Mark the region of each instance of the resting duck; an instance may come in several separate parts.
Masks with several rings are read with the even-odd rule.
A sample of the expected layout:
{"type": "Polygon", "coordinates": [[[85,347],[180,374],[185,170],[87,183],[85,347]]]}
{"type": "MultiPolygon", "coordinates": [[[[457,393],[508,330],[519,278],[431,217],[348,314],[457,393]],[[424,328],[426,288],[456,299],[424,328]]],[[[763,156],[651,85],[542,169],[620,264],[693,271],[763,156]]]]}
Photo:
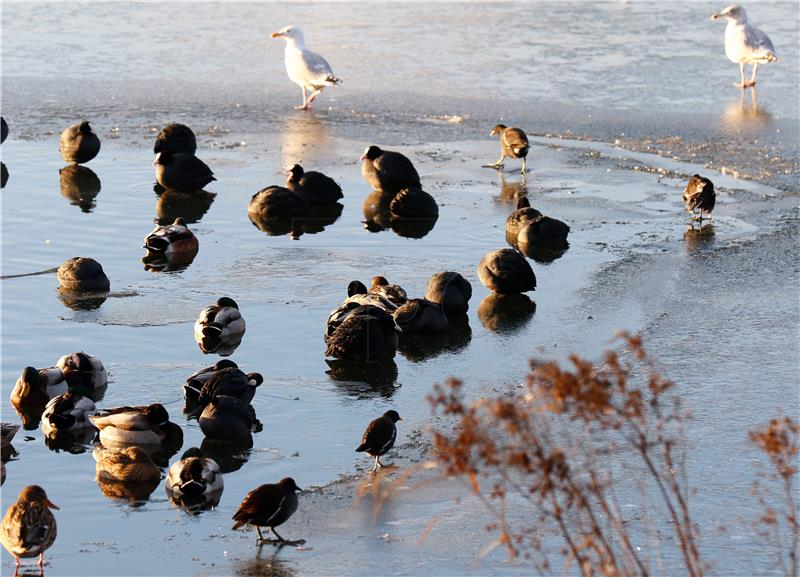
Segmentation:
{"type": "Polygon", "coordinates": [[[263,376],[256,372],[246,374],[238,368],[231,367],[216,371],[204,384],[198,396],[197,404],[203,407],[209,403],[214,397],[222,395],[235,397],[249,405],[255,395],[256,390],[263,382],[263,376]]]}
{"type": "Polygon", "coordinates": [[[355,280],[349,283],[347,292],[348,296],[338,308],[331,312],[327,320],[324,338],[326,342],[340,324],[355,310],[362,305],[372,305],[383,309],[391,313],[398,307],[386,297],[380,294],[369,293],[367,288],[361,281],[355,280]]]}
{"type": "Polygon", "coordinates": [[[326,356],[333,357],[338,359],[372,361],[385,361],[393,359],[396,353],[398,342],[398,333],[402,331],[395,322],[391,314],[381,307],[370,305],[361,305],[351,311],[328,338],[327,343],[326,356]]]}
{"type": "Polygon", "coordinates": [[[425,299],[439,304],[446,315],[463,315],[468,311],[472,290],[471,284],[459,273],[451,271],[445,271],[434,274],[429,280],[425,295],[425,299]]]}
{"type": "Polygon", "coordinates": [[[187,403],[196,403],[199,397],[205,383],[220,371],[227,368],[239,368],[236,363],[228,359],[222,359],[213,365],[200,369],[188,377],[185,384],[183,385],[184,397],[187,403]]]}
{"type": "Polygon", "coordinates": [[[248,214],[251,220],[258,220],[288,218],[304,214],[307,209],[307,204],[303,197],[288,189],[280,186],[269,186],[259,191],[252,196],[248,206],[248,214]]]}
{"type": "Polygon", "coordinates": [[[211,182],[216,180],[210,168],[202,161],[191,153],[184,152],[174,153],[164,151],[158,153],[152,163],[156,170],[156,180],[164,189],[187,193],[200,191],[211,182]]]}
{"type": "Polygon", "coordinates": [[[183,454],[180,460],[176,462],[169,468],[165,483],[167,493],[175,497],[208,495],[222,491],[224,485],[223,478],[219,465],[213,459],[205,457],[199,448],[192,447],[183,454]]]}
{"type": "Polygon", "coordinates": [[[255,416],[252,407],[234,396],[219,395],[212,398],[210,402],[206,405],[197,421],[206,438],[243,443],[252,440],[252,427],[255,421],[255,416]]]}
{"type": "Polygon", "coordinates": [[[61,369],[57,367],[38,369],[31,367],[26,367],[17,380],[11,394],[11,403],[16,407],[24,405],[31,405],[44,407],[51,399],[68,391],[68,384],[61,369]]]}
{"type": "Polygon", "coordinates": [[[214,304],[203,309],[196,320],[194,327],[194,337],[201,351],[206,354],[217,353],[223,356],[228,356],[240,343],[246,328],[244,320],[235,301],[228,297],[222,297],[214,304]]]}
{"type": "Polygon", "coordinates": [[[419,175],[412,162],[405,156],[398,152],[381,150],[378,146],[372,145],[367,148],[361,158],[362,162],[362,176],[373,188],[390,194],[394,194],[405,188],[420,188],[421,185],[419,175]]]}
{"type": "Polygon", "coordinates": [[[44,561],[44,551],[54,544],[57,534],[57,527],[55,518],[50,509],[60,509],[50,501],[44,489],[37,485],[29,485],[23,489],[15,503],[9,507],[0,525],[0,542],[15,559],[15,565],[18,571],[20,563],[20,558],[27,558],[39,556],[38,564],[41,571],[44,561]]]}
{"type": "Polygon", "coordinates": [[[99,137],[92,130],[87,120],[83,122],[69,126],[61,134],[59,148],[63,160],[67,162],[80,164],[88,162],[94,158],[99,152],[101,145],[99,137]]]}
{"type": "Polygon", "coordinates": [[[370,422],[363,435],[362,442],[356,449],[356,452],[366,452],[375,458],[375,462],[373,467],[372,472],[384,466],[380,461],[380,457],[388,452],[394,445],[397,433],[396,426],[397,421],[402,420],[399,414],[394,410],[389,410],[380,417],[370,422]]]}
{"type": "Polygon", "coordinates": [[[431,195],[420,188],[404,188],[397,193],[389,204],[389,211],[391,219],[428,219],[433,220],[438,219],[439,210],[436,201],[431,195]]]}
{"type": "Polygon", "coordinates": [[[139,483],[160,480],[161,472],[148,453],[142,448],[134,446],[122,448],[107,448],[100,445],[93,450],[93,456],[96,462],[96,475],[99,480],[128,483],[139,483]]]}
{"type": "Polygon", "coordinates": [[[42,432],[49,437],[62,432],[75,432],[94,427],[89,418],[96,413],[95,404],[82,387],[76,387],[52,399],[48,402],[42,415],[42,432]]]}
{"type": "Polygon", "coordinates": [[[103,389],[107,386],[108,380],[107,372],[102,363],[98,358],[83,352],[76,352],[62,356],[55,366],[61,369],[70,388],[81,387],[92,396],[96,390],[103,389]]]}
{"type": "Polygon", "coordinates": [[[123,445],[167,445],[182,444],[182,431],[178,425],[169,421],[169,415],[163,405],[157,403],[145,406],[126,406],[109,409],[98,413],[90,417],[91,422],[100,430],[99,437],[101,443],[106,446],[123,445]]]}
{"type": "Polygon", "coordinates": [[[562,247],[567,245],[567,238],[570,231],[570,227],[566,223],[548,216],[540,216],[521,227],[517,236],[517,243],[521,245],[546,245],[556,247],[562,247]]]}
{"type": "Polygon", "coordinates": [[[506,218],[506,233],[508,238],[516,240],[520,230],[526,225],[538,218],[542,217],[542,213],[531,207],[528,199],[525,195],[518,199],[517,205],[517,209],[506,218]]]}
{"type": "Polygon", "coordinates": [[[433,302],[425,299],[411,299],[396,309],[393,314],[394,320],[404,334],[428,334],[446,331],[449,327],[448,321],[439,304],[433,302]]]}
{"type": "Polygon", "coordinates": [[[385,298],[397,307],[405,303],[408,299],[406,291],[398,285],[389,283],[385,277],[379,275],[374,277],[371,282],[371,286],[368,291],[368,294],[375,295],[385,298]]]}
{"type": "Polygon", "coordinates": [[[187,153],[193,155],[196,151],[197,146],[195,134],[188,126],[177,123],[171,123],[164,127],[157,135],[154,146],[154,153],[168,152],[173,154],[178,153],[187,153]]]}
{"type": "Polygon", "coordinates": [[[199,246],[198,239],[188,227],[185,220],[181,217],[177,217],[172,224],[158,226],[151,231],[144,239],[144,247],[148,252],[148,256],[155,257],[170,257],[177,254],[193,253],[197,253],[199,246]]]}
{"type": "Polygon", "coordinates": [[[269,528],[281,543],[289,543],[300,544],[305,541],[287,541],[276,532],[275,528],[289,519],[297,509],[298,505],[297,492],[301,491],[292,478],[285,478],[276,484],[265,484],[248,493],[233,516],[235,522],[233,529],[235,530],[245,525],[256,526],[259,542],[266,541],[262,536],[260,528],[264,526],[269,528]]]}
{"type": "Polygon", "coordinates": [[[478,277],[485,286],[494,292],[504,294],[519,293],[536,290],[536,277],[528,261],[517,252],[511,249],[500,249],[486,254],[481,260],[477,268],[478,277]]]}
{"type": "Polygon", "coordinates": [[[84,257],[73,257],[63,262],[56,271],[56,275],[61,287],[67,290],[74,291],[108,291],[110,287],[110,283],[100,264],[92,258],[84,257]]]}
{"type": "Polygon", "coordinates": [[[333,179],[319,172],[313,171],[306,172],[299,164],[294,164],[288,172],[288,177],[286,183],[286,188],[300,196],[310,205],[325,204],[334,203],[343,198],[342,189],[333,179]]]}
{"type": "Polygon", "coordinates": [[[708,179],[695,173],[688,182],[683,194],[683,198],[687,211],[691,214],[693,219],[703,220],[703,212],[708,213],[708,218],[711,219],[711,214],[714,208],[716,200],[716,195],[713,183],[708,179]],[[696,209],[700,214],[695,215],[696,209]]]}

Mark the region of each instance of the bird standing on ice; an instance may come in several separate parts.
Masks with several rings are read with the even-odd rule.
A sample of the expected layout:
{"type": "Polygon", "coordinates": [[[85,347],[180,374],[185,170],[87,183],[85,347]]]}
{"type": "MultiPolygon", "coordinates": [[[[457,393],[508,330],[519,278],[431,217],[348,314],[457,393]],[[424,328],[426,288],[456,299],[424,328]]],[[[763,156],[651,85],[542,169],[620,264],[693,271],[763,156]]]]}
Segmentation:
{"type": "Polygon", "coordinates": [[[741,88],[753,87],[756,83],[756,75],[758,64],[777,61],[776,51],[769,37],[761,30],[750,25],[747,21],[746,11],[740,5],[730,5],[720,12],[710,16],[713,20],[724,18],[728,21],[725,33],[725,54],[731,61],[740,65],[741,82],[735,85],[741,88]],[[745,80],[745,64],[752,64],[752,75],[750,80],[745,80]]]}
{"type": "Polygon", "coordinates": [[[272,38],[280,37],[286,39],[285,54],[285,67],[290,80],[301,87],[303,94],[303,104],[294,108],[302,110],[308,109],[310,105],[326,86],[332,86],[339,83],[340,79],[336,78],[328,62],[320,55],[305,48],[302,30],[298,27],[290,25],[285,27],[281,30],[272,34],[272,38]],[[307,96],[307,90],[312,91],[307,96]]]}

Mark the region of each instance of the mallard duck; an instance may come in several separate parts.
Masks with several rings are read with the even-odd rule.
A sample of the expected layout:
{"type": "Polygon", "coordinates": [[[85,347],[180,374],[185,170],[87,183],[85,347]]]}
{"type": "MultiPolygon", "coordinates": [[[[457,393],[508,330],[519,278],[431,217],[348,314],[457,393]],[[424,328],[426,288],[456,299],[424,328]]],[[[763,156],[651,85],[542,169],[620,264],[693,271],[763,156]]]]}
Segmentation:
{"type": "Polygon", "coordinates": [[[156,170],[156,180],[164,189],[187,193],[200,191],[211,182],[216,180],[210,168],[202,161],[193,154],[184,152],[174,153],[165,151],[158,153],[152,163],[156,170]]]}
{"type": "Polygon", "coordinates": [[[396,194],[389,204],[389,212],[392,220],[398,219],[403,220],[434,220],[438,219],[439,210],[436,201],[431,195],[420,188],[404,188],[396,194]]]}
{"type": "Polygon", "coordinates": [[[169,421],[169,415],[163,405],[157,403],[145,406],[125,406],[104,410],[90,417],[91,422],[100,430],[99,437],[102,444],[107,446],[122,445],[169,445],[182,444],[182,431],[178,425],[169,421]]]}
{"type": "Polygon", "coordinates": [[[517,237],[518,244],[523,245],[546,245],[554,247],[562,247],[567,245],[567,238],[571,228],[566,223],[548,216],[540,216],[527,223],[520,228],[517,237]]]}
{"type": "Polygon", "coordinates": [[[170,257],[176,254],[195,253],[198,251],[199,247],[198,239],[188,227],[185,220],[179,216],[172,224],[158,226],[151,231],[144,239],[144,247],[148,252],[149,256],[157,256],[170,257]]]}
{"type": "Polygon", "coordinates": [[[343,198],[342,190],[340,186],[331,178],[322,173],[314,171],[305,171],[299,164],[295,164],[289,169],[286,184],[286,188],[300,196],[310,205],[334,203],[343,198]]]}
{"type": "Polygon", "coordinates": [[[26,367],[17,380],[11,394],[11,403],[16,407],[22,405],[32,405],[44,407],[50,399],[64,393],[68,390],[68,385],[61,369],[57,367],[38,369],[31,367],[26,367]]]}
{"type": "Polygon", "coordinates": [[[93,456],[96,462],[96,475],[99,480],[128,483],[140,483],[160,480],[161,472],[150,456],[148,452],[141,448],[136,446],[121,448],[109,448],[99,445],[93,451],[93,456]]]}
{"type": "Polygon", "coordinates": [[[326,356],[333,357],[339,359],[373,361],[385,361],[393,359],[396,353],[398,342],[398,333],[402,332],[395,322],[391,314],[384,309],[373,305],[361,305],[351,311],[328,338],[327,343],[326,356]]]}
{"type": "Polygon", "coordinates": [[[250,405],[235,397],[223,395],[219,395],[212,398],[203,410],[197,421],[206,438],[244,443],[252,439],[252,427],[255,421],[254,411],[250,405]]]}
{"type": "Polygon", "coordinates": [[[711,213],[714,208],[716,200],[716,195],[713,183],[708,179],[696,174],[691,177],[688,183],[683,194],[683,198],[687,211],[691,214],[693,219],[703,220],[703,212],[708,213],[708,218],[711,219],[711,213]],[[698,210],[699,214],[695,216],[695,210],[698,210]]]}
{"type": "Polygon", "coordinates": [[[187,403],[196,403],[199,397],[205,383],[216,374],[226,368],[238,368],[238,364],[228,359],[222,359],[213,365],[200,369],[189,376],[183,386],[184,396],[187,403]]]}
{"type": "Polygon", "coordinates": [[[373,472],[384,465],[380,461],[380,457],[388,452],[394,445],[397,433],[396,426],[397,421],[402,420],[396,410],[389,410],[380,417],[371,421],[363,435],[362,442],[356,449],[356,452],[366,452],[375,458],[375,463],[372,469],[373,472]]]}
{"type": "Polygon", "coordinates": [[[63,160],[67,162],[80,164],[88,162],[94,158],[99,152],[101,145],[99,137],[92,130],[87,120],[83,122],[69,126],[61,133],[59,149],[63,160]]]}
{"type": "MultiPolygon", "coordinates": [[[[264,541],[260,528],[267,527],[272,531],[280,543],[292,543],[286,540],[278,534],[275,528],[288,520],[297,509],[298,505],[297,492],[301,491],[292,478],[285,478],[276,484],[265,484],[248,493],[233,516],[235,523],[232,529],[236,530],[245,525],[256,526],[259,542],[264,541]]],[[[301,541],[294,541],[293,543],[301,543],[301,541]]]]}
{"type": "Polygon", "coordinates": [[[530,147],[527,135],[524,131],[518,128],[508,127],[502,124],[498,124],[490,131],[490,136],[494,136],[499,135],[500,139],[501,152],[501,156],[495,163],[484,165],[486,167],[499,169],[503,169],[503,162],[506,157],[522,160],[522,174],[526,175],[526,159],[530,147]]]}
{"type": "Polygon", "coordinates": [[[55,518],[50,509],[60,509],[55,504],[51,502],[43,488],[37,485],[29,485],[23,489],[15,503],[9,507],[0,525],[0,540],[7,551],[14,556],[16,569],[20,564],[20,558],[27,558],[39,556],[38,564],[41,568],[44,562],[44,551],[54,544],[57,534],[57,526],[55,518]]]}
{"type": "Polygon", "coordinates": [[[534,220],[542,216],[541,212],[531,207],[528,199],[525,195],[518,199],[517,205],[517,209],[506,218],[506,234],[509,239],[516,239],[521,229],[534,220]]]}
{"type": "Polygon", "coordinates": [[[524,257],[512,249],[500,249],[486,254],[479,263],[477,269],[478,277],[485,286],[495,292],[503,294],[518,293],[535,290],[536,284],[536,278],[530,265],[524,257]]]}
{"type": "Polygon", "coordinates": [[[246,404],[250,403],[255,396],[256,388],[262,384],[264,379],[260,373],[254,372],[246,374],[238,368],[232,367],[217,371],[204,383],[197,400],[198,405],[204,407],[215,397],[221,395],[236,397],[246,404]]]}
{"type": "Polygon", "coordinates": [[[331,336],[342,322],[357,308],[362,305],[372,305],[383,309],[391,313],[397,308],[395,304],[381,294],[370,294],[366,286],[358,280],[354,280],[349,283],[347,292],[348,296],[339,307],[330,313],[326,323],[326,328],[324,336],[325,342],[331,336]]]}
{"type": "Polygon", "coordinates": [[[58,280],[62,288],[71,291],[108,291],[110,288],[110,283],[100,264],[92,258],[84,257],[73,257],[63,262],[58,268],[56,274],[58,280]]]}
{"type": "Polygon", "coordinates": [[[201,351],[206,354],[215,353],[226,356],[232,353],[241,341],[246,328],[244,320],[235,301],[228,297],[222,297],[213,305],[209,305],[201,311],[194,325],[194,337],[201,351]]]}
{"type": "Polygon", "coordinates": [[[449,328],[449,323],[439,304],[433,302],[425,299],[411,299],[397,308],[393,313],[394,320],[404,334],[427,334],[445,331],[449,328]]]}
{"type": "Polygon", "coordinates": [[[70,388],[81,387],[91,395],[98,389],[102,389],[106,387],[108,382],[107,372],[102,363],[98,358],[83,352],[76,352],[62,356],[58,361],[56,366],[61,369],[70,388]]]}
{"type": "Polygon", "coordinates": [[[42,415],[42,431],[47,436],[51,436],[60,432],[71,431],[78,431],[88,428],[95,428],[89,418],[96,413],[95,404],[84,389],[78,386],[52,399],[48,402],[42,415]]]}
{"type": "Polygon", "coordinates": [[[206,495],[222,491],[224,483],[222,474],[219,466],[213,459],[205,457],[199,448],[192,447],[183,454],[180,460],[176,462],[169,468],[165,483],[166,490],[170,495],[179,496],[193,496],[206,495]]]}
{"type": "Polygon", "coordinates": [[[451,271],[444,271],[434,274],[429,280],[425,296],[427,300],[439,304],[446,315],[461,315],[467,313],[469,306],[469,301],[472,295],[472,286],[461,274],[451,271]]]}
{"type": "Polygon", "coordinates": [[[387,299],[396,306],[404,304],[408,299],[406,291],[398,285],[389,283],[387,279],[383,276],[378,275],[372,279],[368,294],[380,296],[387,299]]]}
{"type": "Polygon", "coordinates": [[[390,194],[394,194],[405,188],[417,188],[421,186],[419,175],[412,162],[405,156],[398,152],[381,150],[378,146],[372,145],[367,148],[361,158],[362,162],[362,176],[373,188],[390,194]]]}
{"type": "Polygon", "coordinates": [[[304,214],[307,210],[307,204],[303,197],[287,188],[272,185],[260,190],[252,196],[248,206],[248,214],[251,220],[277,219],[295,217],[304,214]]]}
{"type": "Polygon", "coordinates": [[[172,123],[165,126],[157,135],[154,146],[154,153],[157,154],[161,152],[180,153],[186,153],[194,155],[197,147],[196,138],[192,130],[187,126],[177,123],[172,123]]]}

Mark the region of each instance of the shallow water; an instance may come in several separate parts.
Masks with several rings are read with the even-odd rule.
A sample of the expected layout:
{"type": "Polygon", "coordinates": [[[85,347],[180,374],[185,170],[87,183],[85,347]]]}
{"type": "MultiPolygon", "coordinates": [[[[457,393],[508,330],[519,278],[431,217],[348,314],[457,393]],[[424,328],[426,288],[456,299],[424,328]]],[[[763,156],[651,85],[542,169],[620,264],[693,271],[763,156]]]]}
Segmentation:
{"type": "MultiPolygon", "coordinates": [[[[690,478],[701,491],[695,509],[704,526],[726,525],[729,533],[704,532],[704,546],[718,574],[769,573],[768,554],[749,533],[756,510],[747,499],[755,459],[743,432],[773,416],[775,406],[797,407],[797,194],[798,28],[794,3],[759,3],[749,10],[752,21],[770,32],[782,60],[759,71],[759,106],[754,114],[730,86],[738,71],[722,55],[723,25],[706,19],[721,4],[610,3],[477,5],[480,15],[448,5],[393,6],[205,4],[114,5],[8,4],[3,5],[3,115],[11,119],[12,136],[0,150],[11,177],[1,195],[3,276],[42,272],[77,254],[98,259],[111,279],[112,295],[94,310],[72,310],[58,298],[54,273],[2,279],[2,416],[19,423],[8,401],[11,386],[25,365],[50,366],[64,353],[83,349],[104,361],[111,381],[100,408],[162,401],[185,433],[184,449],[203,441],[197,422],[182,415],[181,383],[194,369],[216,362],[192,342],[192,325],[200,309],[226,293],[238,302],[249,327],[232,360],[266,378],[253,403],[263,427],[251,449],[232,455],[219,508],[193,517],[171,506],[161,485],[144,503],[109,499],[97,487],[91,454],[51,453],[38,430],[19,432],[3,493],[4,508],[25,484],[40,482],[58,505],[59,539],[49,553],[48,575],[130,575],[120,560],[135,561],[137,574],[244,574],[284,570],[308,574],[400,574],[525,573],[497,553],[475,562],[486,535],[446,489],[395,503],[376,528],[348,526],[352,485],[329,483],[370,466],[354,449],[367,422],[391,407],[402,413],[397,460],[412,459],[430,415],[426,399],[431,384],[458,375],[475,395],[521,380],[533,353],[563,358],[573,352],[596,358],[618,328],[640,332],[668,375],[686,386],[685,395],[698,418],[690,430],[690,478]],[[457,269],[474,284],[468,328],[427,358],[407,350],[377,383],[335,380],[324,360],[323,326],[329,312],[341,302],[349,280],[383,274],[420,297],[431,273],[457,269]],[[479,167],[498,152],[486,133],[499,116],[512,113],[540,136],[534,138],[527,189],[536,208],[571,225],[569,251],[549,264],[532,262],[538,281],[534,313],[486,318],[478,305],[488,295],[474,269],[484,252],[505,246],[504,221],[521,186],[515,161],[502,174],[479,167]],[[421,240],[363,229],[362,202],[370,190],[360,177],[359,154],[372,140],[410,155],[440,207],[439,221],[421,240]],[[247,201],[258,189],[283,181],[283,167],[297,161],[333,176],[345,189],[341,216],[317,234],[267,236],[247,219],[247,201]],[[215,171],[214,202],[176,209],[154,193],[150,150],[155,127],[172,119],[198,127],[199,154],[215,171]],[[281,551],[274,565],[258,565],[252,534],[230,532],[230,515],[248,490],[288,475],[308,490],[286,532],[307,538],[312,551],[281,551]],[[291,21],[304,24],[309,45],[327,56],[346,83],[322,95],[318,113],[293,112],[296,90],[283,78],[280,44],[266,34],[291,21]],[[65,198],[60,183],[56,132],[83,113],[92,119],[104,143],[100,155],[88,165],[102,185],[95,197],[65,198]],[[142,240],[158,217],[171,218],[174,210],[191,211],[201,250],[185,271],[151,272],[140,262],[142,240]],[[713,226],[702,234],[690,231],[680,196],[686,179],[694,172],[710,173],[719,191],[713,226]],[[432,532],[428,544],[417,550],[417,535],[437,511],[445,511],[463,546],[451,550],[452,534],[432,532]],[[679,57],[666,57],[659,39],[679,35],[679,57]],[[408,60],[425,39],[437,56],[408,60]],[[403,542],[381,541],[381,555],[371,555],[376,537],[389,532],[403,542]],[[702,91],[686,79],[687,67],[711,87],[702,91]],[[611,145],[615,138],[639,152],[611,145]],[[78,36],[64,22],[81,24],[78,36]]],[[[3,572],[13,563],[3,552],[3,572]]]]}

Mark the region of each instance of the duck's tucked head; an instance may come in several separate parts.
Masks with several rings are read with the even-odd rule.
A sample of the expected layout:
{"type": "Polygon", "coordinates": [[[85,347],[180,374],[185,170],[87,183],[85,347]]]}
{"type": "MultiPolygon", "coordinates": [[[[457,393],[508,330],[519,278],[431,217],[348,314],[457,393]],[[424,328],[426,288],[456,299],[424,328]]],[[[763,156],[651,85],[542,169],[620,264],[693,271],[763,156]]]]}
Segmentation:
{"type": "Polygon", "coordinates": [[[228,297],[221,297],[217,302],[218,307],[229,307],[237,309],[239,308],[236,302],[232,298],[228,297]]]}
{"type": "Polygon", "coordinates": [[[371,285],[374,288],[380,286],[387,286],[390,284],[386,278],[383,276],[379,275],[372,278],[371,285]]]}
{"type": "Polygon", "coordinates": [[[198,458],[202,458],[204,457],[203,453],[201,449],[196,447],[191,447],[182,454],[181,460],[183,460],[194,457],[198,458]]]}
{"type": "Polygon", "coordinates": [[[79,125],[79,129],[81,133],[85,135],[93,133],[92,132],[92,130],[88,121],[84,121],[79,125]]]}
{"type": "Polygon", "coordinates": [[[297,486],[293,478],[288,478],[288,477],[281,480],[278,484],[282,486],[285,490],[290,491],[302,491],[302,489],[297,486]]]}
{"type": "Polygon", "coordinates": [[[147,411],[147,417],[150,422],[158,425],[162,425],[166,424],[169,420],[169,416],[167,410],[160,404],[156,403],[148,406],[147,411]]]}
{"type": "Polygon", "coordinates": [[[402,419],[396,410],[390,410],[386,412],[385,412],[383,416],[388,418],[394,423],[402,419]]]}
{"type": "Polygon", "coordinates": [[[502,124],[498,124],[491,130],[490,135],[490,136],[494,136],[502,133],[507,127],[506,125],[502,124]]]}
{"type": "Polygon", "coordinates": [[[29,485],[23,489],[19,496],[18,501],[31,502],[38,502],[47,507],[53,509],[58,509],[60,508],[49,500],[45,491],[43,488],[37,485],[29,485]]]}
{"type": "Polygon", "coordinates": [[[304,170],[299,164],[295,164],[286,172],[289,176],[291,181],[296,182],[300,180],[304,174],[304,170]]]}
{"type": "Polygon", "coordinates": [[[174,226],[187,227],[187,224],[184,218],[180,217],[177,217],[173,223],[174,226]]]}
{"type": "Polygon", "coordinates": [[[357,280],[354,280],[349,283],[347,291],[348,297],[351,297],[360,294],[367,294],[368,291],[366,286],[362,282],[357,280]]]}
{"type": "Polygon", "coordinates": [[[359,160],[374,160],[381,156],[384,152],[377,146],[371,144],[365,151],[359,160]]]}

